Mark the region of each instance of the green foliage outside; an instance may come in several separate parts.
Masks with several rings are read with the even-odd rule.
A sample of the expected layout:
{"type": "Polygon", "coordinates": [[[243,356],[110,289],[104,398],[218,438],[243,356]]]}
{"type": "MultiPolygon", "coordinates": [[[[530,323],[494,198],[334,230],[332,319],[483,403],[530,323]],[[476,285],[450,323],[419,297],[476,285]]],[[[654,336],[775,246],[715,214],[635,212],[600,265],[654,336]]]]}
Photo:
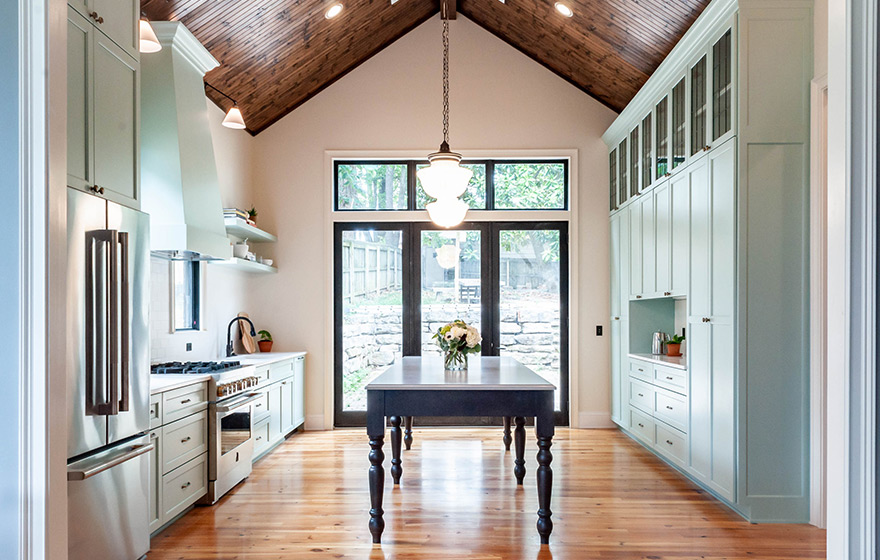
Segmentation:
{"type": "Polygon", "coordinates": [[[343,209],[405,209],[407,205],[407,166],[403,164],[341,164],[338,168],[338,208],[343,209]]]}

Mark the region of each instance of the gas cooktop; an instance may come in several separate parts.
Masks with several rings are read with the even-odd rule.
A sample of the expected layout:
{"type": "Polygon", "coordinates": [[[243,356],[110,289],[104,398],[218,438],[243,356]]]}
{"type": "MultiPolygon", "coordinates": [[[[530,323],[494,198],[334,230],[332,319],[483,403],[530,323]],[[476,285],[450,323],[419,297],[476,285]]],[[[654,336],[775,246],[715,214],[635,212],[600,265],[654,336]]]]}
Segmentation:
{"type": "Polygon", "coordinates": [[[155,364],[151,365],[151,373],[156,374],[213,374],[240,368],[242,364],[238,361],[204,361],[200,362],[171,362],[155,364]]]}

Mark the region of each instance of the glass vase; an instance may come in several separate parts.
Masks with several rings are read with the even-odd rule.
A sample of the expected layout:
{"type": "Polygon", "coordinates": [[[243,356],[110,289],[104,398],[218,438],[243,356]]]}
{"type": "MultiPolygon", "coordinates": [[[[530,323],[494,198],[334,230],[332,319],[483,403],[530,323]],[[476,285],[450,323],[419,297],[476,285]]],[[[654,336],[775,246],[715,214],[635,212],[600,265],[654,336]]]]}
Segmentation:
{"type": "Polygon", "coordinates": [[[463,353],[459,351],[447,351],[444,356],[444,366],[446,371],[463,371],[467,370],[467,356],[463,353]]]}

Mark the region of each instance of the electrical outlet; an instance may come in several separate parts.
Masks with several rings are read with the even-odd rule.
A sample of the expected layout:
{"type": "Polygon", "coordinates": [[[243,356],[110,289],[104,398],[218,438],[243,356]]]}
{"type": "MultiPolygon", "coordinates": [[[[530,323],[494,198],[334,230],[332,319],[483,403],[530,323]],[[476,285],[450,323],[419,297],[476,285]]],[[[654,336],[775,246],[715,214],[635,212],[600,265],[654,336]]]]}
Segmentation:
{"type": "Polygon", "coordinates": [[[603,329],[602,325],[597,325],[596,328],[596,336],[603,336],[603,329]]]}
{"type": "Polygon", "coordinates": [[[186,342],[186,350],[187,352],[192,351],[192,343],[188,342],[187,344],[186,342]]]}

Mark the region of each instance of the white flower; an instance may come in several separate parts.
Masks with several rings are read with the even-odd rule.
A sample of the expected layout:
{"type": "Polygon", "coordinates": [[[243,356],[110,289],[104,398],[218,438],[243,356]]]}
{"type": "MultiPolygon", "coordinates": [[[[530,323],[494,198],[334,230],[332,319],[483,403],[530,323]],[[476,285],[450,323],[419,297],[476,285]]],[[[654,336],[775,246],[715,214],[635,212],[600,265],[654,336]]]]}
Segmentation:
{"type": "Polygon", "coordinates": [[[481,336],[475,327],[469,326],[467,329],[467,333],[466,342],[468,347],[472,348],[481,342],[481,336]]]}
{"type": "Polygon", "coordinates": [[[447,341],[452,340],[453,336],[453,335],[451,331],[447,331],[447,332],[444,336],[444,337],[447,341]]]}
{"type": "Polygon", "coordinates": [[[467,330],[464,328],[458,326],[454,326],[450,329],[449,334],[451,334],[453,339],[460,339],[467,334],[467,330]]]}

